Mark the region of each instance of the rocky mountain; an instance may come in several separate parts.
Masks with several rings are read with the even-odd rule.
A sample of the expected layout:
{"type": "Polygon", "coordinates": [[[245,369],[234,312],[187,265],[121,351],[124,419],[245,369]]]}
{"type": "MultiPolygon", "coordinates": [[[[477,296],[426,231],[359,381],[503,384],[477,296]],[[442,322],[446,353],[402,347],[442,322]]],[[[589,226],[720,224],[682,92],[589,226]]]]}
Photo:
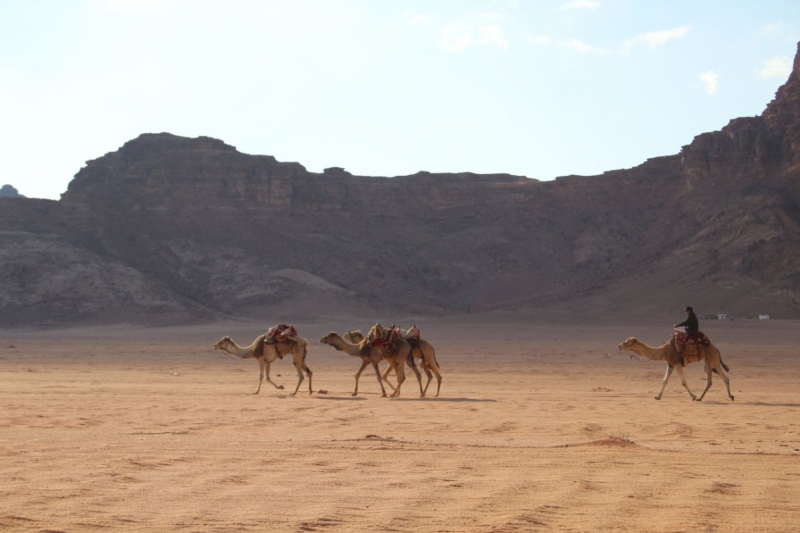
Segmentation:
{"type": "Polygon", "coordinates": [[[677,155],[651,159],[637,167],[589,177],[569,176],[546,182],[511,175],[435,174],[425,172],[391,178],[354,176],[340,167],[313,174],[297,163],[283,163],[270,156],[246,155],[221,141],[206,137],[192,139],[166,134],[144,134],[81,168],[60,201],[0,199],[0,320],[3,324],[76,321],[173,320],[227,316],[307,316],[378,311],[406,314],[472,313],[500,309],[587,314],[674,313],[690,302],[701,312],[768,313],[780,317],[800,317],[800,58],[790,77],[761,116],[735,119],[720,131],[699,135],[677,155]]]}
{"type": "Polygon", "coordinates": [[[7,184],[0,187],[0,198],[24,198],[18,191],[16,188],[7,184]]]}

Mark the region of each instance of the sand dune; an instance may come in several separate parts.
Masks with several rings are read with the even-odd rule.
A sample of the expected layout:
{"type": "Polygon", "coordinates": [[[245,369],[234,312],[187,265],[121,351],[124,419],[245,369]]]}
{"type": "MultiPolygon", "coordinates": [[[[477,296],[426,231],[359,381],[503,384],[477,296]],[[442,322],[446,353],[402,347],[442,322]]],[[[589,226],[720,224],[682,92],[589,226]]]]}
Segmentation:
{"type": "MultiPolygon", "coordinates": [[[[220,323],[203,326],[159,328],[110,327],[51,331],[0,331],[0,528],[25,531],[100,531],[115,527],[133,531],[530,531],[537,530],[728,531],[788,531],[796,528],[800,502],[800,352],[800,330],[796,323],[743,321],[702,325],[724,354],[737,400],[730,403],[718,379],[702,404],[691,402],[677,379],[669,384],[661,402],[654,401],[665,368],[617,353],[615,345],[631,334],[653,344],[665,340],[670,328],[643,320],[630,326],[517,323],[493,328],[491,341],[478,334],[472,320],[448,319],[425,324],[424,333],[437,347],[443,375],[442,398],[419,399],[417,386],[410,372],[400,400],[382,399],[374,376],[364,372],[360,397],[350,397],[358,361],[319,344],[311,345],[308,363],[314,372],[314,387],[329,393],[291,397],[266,385],[259,396],[250,395],[258,381],[255,361],[232,361],[209,349],[224,333],[248,343],[261,329],[252,323],[220,323]]],[[[367,323],[299,324],[302,335],[314,340],[329,330],[365,327],[367,323]]],[[[292,390],[297,376],[287,359],[273,365],[273,379],[292,390]]],[[[690,384],[698,393],[705,382],[701,367],[687,368],[690,384]]]]}

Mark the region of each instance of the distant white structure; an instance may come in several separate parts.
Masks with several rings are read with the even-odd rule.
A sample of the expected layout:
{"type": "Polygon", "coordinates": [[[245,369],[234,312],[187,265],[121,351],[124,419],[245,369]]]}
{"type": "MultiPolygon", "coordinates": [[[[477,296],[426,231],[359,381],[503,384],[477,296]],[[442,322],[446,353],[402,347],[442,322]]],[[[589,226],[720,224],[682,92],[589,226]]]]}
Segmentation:
{"type": "Polygon", "coordinates": [[[761,320],[768,320],[770,319],[770,315],[764,314],[760,315],[757,317],[761,320]]]}
{"type": "Polygon", "coordinates": [[[729,314],[718,314],[717,317],[718,320],[729,320],[733,319],[733,316],[729,314]]]}

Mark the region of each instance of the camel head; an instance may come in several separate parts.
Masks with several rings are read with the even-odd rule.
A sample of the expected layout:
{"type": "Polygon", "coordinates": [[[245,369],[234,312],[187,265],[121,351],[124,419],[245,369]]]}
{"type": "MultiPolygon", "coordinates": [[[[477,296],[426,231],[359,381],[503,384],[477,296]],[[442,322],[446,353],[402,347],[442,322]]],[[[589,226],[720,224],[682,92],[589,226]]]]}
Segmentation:
{"type": "Polygon", "coordinates": [[[344,335],[344,339],[352,343],[356,344],[362,341],[364,337],[360,330],[356,330],[354,331],[349,331],[344,335]]]}
{"type": "Polygon", "coordinates": [[[336,332],[332,332],[320,338],[319,341],[320,343],[325,344],[336,347],[334,343],[337,339],[341,340],[341,338],[336,332]]]}
{"type": "Polygon", "coordinates": [[[228,336],[224,336],[226,337],[221,338],[218,342],[213,345],[214,350],[224,350],[232,343],[232,339],[228,336]]]}
{"type": "Polygon", "coordinates": [[[638,344],[638,340],[632,337],[630,337],[618,345],[618,351],[628,350],[629,351],[633,351],[632,348],[638,344]]]}

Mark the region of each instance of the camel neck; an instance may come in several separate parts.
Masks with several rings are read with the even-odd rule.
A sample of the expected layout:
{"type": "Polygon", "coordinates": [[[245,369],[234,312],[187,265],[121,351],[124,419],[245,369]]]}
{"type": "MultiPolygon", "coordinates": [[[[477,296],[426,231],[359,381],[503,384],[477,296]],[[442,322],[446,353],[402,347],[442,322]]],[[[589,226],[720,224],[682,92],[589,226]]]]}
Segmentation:
{"type": "Polygon", "coordinates": [[[635,352],[639,355],[651,360],[666,360],[666,354],[668,343],[666,343],[660,347],[654,348],[640,341],[637,343],[635,352]]]}
{"type": "Polygon", "coordinates": [[[259,339],[257,339],[248,347],[244,348],[240,346],[234,341],[231,339],[229,343],[224,350],[233,355],[243,358],[247,357],[252,355],[254,348],[257,343],[259,339]]]}
{"type": "Polygon", "coordinates": [[[347,342],[342,338],[337,336],[332,339],[332,343],[335,348],[339,350],[354,356],[360,354],[360,349],[358,345],[351,344],[347,342]]]}

